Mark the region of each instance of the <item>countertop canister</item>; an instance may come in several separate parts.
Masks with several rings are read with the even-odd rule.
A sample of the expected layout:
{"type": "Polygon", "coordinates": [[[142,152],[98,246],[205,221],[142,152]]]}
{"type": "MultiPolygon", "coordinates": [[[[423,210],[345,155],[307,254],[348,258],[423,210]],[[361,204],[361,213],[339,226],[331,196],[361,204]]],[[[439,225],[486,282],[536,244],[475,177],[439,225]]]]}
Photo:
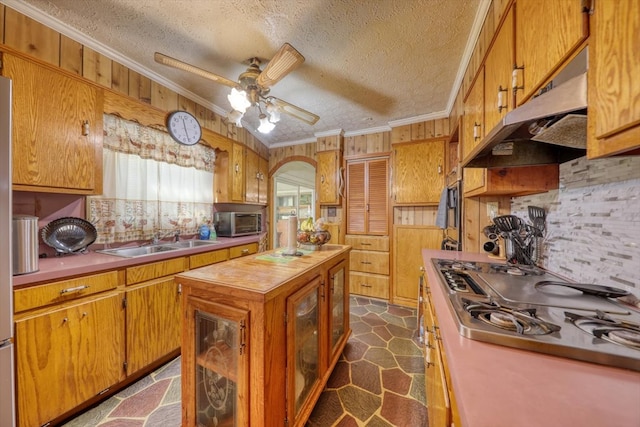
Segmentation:
{"type": "Polygon", "coordinates": [[[38,217],[26,215],[13,215],[12,220],[12,255],[13,275],[17,275],[30,273],[38,271],[38,217]]]}

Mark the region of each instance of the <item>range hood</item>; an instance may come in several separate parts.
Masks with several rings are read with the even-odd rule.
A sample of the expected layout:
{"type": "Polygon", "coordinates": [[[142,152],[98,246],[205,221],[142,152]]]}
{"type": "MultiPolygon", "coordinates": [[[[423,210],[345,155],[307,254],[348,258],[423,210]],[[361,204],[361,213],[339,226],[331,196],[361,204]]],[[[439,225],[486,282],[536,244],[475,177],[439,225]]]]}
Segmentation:
{"type": "Polygon", "coordinates": [[[508,113],[503,118],[472,151],[467,161],[463,161],[462,167],[497,168],[563,163],[586,155],[587,103],[587,72],[584,72],[568,80],[508,113]]]}

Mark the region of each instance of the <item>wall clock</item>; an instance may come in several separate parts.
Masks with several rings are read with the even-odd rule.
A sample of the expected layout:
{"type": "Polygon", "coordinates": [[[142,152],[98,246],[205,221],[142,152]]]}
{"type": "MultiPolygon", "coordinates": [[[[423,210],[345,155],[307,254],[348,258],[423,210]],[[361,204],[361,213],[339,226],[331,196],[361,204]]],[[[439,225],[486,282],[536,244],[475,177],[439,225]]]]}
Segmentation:
{"type": "Polygon", "coordinates": [[[201,139],[202,133],[201,127],[197,119],[191,114],[185,111],[174,111],[168,115],[166,123],[167,130],[172,138],[179,143],[185,145],[195,145],[201,139]]]}

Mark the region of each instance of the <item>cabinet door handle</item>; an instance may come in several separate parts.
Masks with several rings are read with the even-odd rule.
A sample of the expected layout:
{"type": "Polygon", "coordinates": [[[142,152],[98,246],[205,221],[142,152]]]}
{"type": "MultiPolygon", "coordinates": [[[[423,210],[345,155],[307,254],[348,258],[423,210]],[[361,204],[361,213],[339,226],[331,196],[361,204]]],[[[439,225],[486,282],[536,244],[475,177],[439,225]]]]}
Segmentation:
{"type": "Polygon", "coordinates": [[[503,109],[507,109],[508,105],[505,102],[505,96],[508,92],[508,90],[500,85],[498,90],[497,103],[497,109],[499,113],[501,113],[503,109]]]}
{"type": "Polygon", "coordinates": [[[83,285],[79,286],[70,288],[62,289],[60,292],[61,295],[64,294],[72,292],[76,292],[81,291],[90,287],[89,285],[83,285]]]}
{"type": "Polygon", "coordinates": [[[518,86],[518,72],[520,71],[524,71],[524,66],[525,65],[521,66],[514,65],[514,67],[512,73],[512,80],[511,84],[513,93],[515,95],[518,90],[522,90],[524,89],[524,85],[518,86]]]}
{"type": "Polygon", "coordinates": [[[84,136],[88,136],[90,132],[90,128],[89,123],[86,119],[82,124],[82,135],[84,136]]]}
{"type": "Polygon", "coordinates": [[[321,174],[320,181],[323,185],[325,181],[325,178],[324,173],[322,176],[321,174]]]}

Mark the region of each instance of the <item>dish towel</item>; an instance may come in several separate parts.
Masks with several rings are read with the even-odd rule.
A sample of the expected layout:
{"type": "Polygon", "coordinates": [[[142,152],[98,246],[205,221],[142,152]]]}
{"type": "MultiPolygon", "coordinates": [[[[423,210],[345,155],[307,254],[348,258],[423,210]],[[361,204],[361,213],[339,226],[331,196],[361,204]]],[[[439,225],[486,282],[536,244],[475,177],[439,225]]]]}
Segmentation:
{"type": "Polygon", "coordinates": [[[448,188],[444,188],[441,194],[437,212],[435,223],[436,226],[443,229],[447,229],[447,206],[448,192],[448,188]]]}

